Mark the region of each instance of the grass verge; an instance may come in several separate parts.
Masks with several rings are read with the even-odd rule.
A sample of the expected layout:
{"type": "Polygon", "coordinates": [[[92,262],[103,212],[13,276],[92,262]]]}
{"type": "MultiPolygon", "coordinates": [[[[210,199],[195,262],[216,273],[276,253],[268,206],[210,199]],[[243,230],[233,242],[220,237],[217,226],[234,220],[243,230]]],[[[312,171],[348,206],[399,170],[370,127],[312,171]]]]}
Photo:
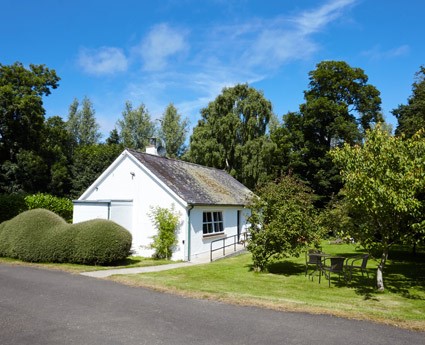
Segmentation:
{"type": "Polygon", "coordinates": [[[15,259],[5,258],[0,257],[0,264],[3,263],[15,265],[35,266],[36,267],[60,270],[72,273],[77,273],[103,270],[125,268],[144,267],[168,264],[172,262],[165,260],[160,260],[154,259],[135,256],[131,256],[124,260],[116,263],[116,264],[107,266],[103,266],[83,265],[79,264],[59,263],[30,263],[15,259]]]}
{"type": "MultiPolygon", "coordinates": [[[[374,288],[376,261],[369,261],[368,267],[370,278],[362,277],[360,273],[355,275],[349,284],[342,279],[338,281],[337,276],[332,277],[330,289],[325,278],[320,285],[316,276],[313,281],[305,276],[305,261],[304,257],[290,259],[274,263],[269,266],[269,273],[257,273],[252,270],[250,253],[207,264],[159,272],[112,277],[113,280],[134,286],[141,286],[188,297],[212,299],[234,304],[256,306],[280,310],[326,314],[355,319],[369,320],[409,329],[425,331],[425,253],[419,253],[414,261],[403,251],[391,253],[393,257],[388,263],[384,277],[386,288],[385,293],[380,293],[374,288]]],[[[325,245],[323,249],[327,253],[346,256],[358,254],[354,245],[325,245]]]]}

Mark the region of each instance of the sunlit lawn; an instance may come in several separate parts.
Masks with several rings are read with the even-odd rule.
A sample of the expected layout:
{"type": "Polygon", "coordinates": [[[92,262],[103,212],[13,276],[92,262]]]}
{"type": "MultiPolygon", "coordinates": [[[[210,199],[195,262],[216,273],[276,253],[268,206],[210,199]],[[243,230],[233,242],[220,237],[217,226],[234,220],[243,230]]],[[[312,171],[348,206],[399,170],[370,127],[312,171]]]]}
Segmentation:
{"type": "MultiPolygon", "coordinates": [[[[362,277],[360,273],[355,275],[350,283],[346,283],[343,278],[339,282],[336,275],[332,277],[330,289],[327,280],[323,278],[319,286],[317,275],[313,281],[305,277],[305,257],[293,258],[269,265],[269,273],[257,273],[252,270],[250,253],[203,265],[158,272],[124,276],[116,276],[112,279],[134,285],[147,286],[157,289],[200,298],[210,298],[240,304],[256,305],[270,308],[318,313],[327,313],[351,318],[368,319],[414,329],[425,330],[425,253],[420,251],[415,259],[405,251],[393,253],[384,274],[386,289],[384,293],[379,293],[375,288],[375,274],[377,262],[372,260],[368,264],[370,278],[362,277]]],[[[354,245],[333,245],[325,244],[323,248],[326,253],[347,256],[358,254],[354,245]]]]}

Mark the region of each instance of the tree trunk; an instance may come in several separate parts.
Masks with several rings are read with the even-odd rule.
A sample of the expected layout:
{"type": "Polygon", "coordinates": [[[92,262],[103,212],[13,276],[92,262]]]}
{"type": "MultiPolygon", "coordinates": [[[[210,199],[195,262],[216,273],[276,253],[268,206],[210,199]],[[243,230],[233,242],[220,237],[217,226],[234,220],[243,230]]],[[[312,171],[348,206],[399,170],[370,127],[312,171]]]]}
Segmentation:
{"type": "Polygon", "coordinates": [[[384,267],[388,256],[388,250],[386,247],[383,252],[381,257],[381,261],[378,266],[377,271],[377,287],[378,291],[382,292],[384,291],[383,272],[384,267]]]}

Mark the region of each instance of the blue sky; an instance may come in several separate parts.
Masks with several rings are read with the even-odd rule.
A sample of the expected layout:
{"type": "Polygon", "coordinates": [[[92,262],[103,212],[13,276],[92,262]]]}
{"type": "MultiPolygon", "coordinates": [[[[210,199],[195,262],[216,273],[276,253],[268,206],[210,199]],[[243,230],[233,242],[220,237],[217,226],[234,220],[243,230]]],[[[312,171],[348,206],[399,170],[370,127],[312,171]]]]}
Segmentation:
{"type": "Polygon", "coordinates": [[[61,78],[60,86],[43,100],[47,116],[60,115],[66,120],[69,106],[74,98],[89,97],[94,104],[97,119],[105,139],[120,117],[126,100],[130,100],[135,107],[144,102],[153,119],[160,117],[171,101],[194,127],[200,117],[199,111],[219,95],[223,87],[245,82],[264,92],[265,97],[272,102],[274,112],[279,118],[289,111],[297,111],[308,85],[308,74],[321,60],[344,60],[352,66],[362,68],[381,93],[383,113],[387,121],[397,125],[390,111],[410,97],[414,75],[425,62],[425,27],[423,20],[425,0],[301,0],[295,1],[273,0],[170,0],[154,1],[120,0],[0,0],[2,14],[0,22],[0,64],[7,65],[18,61],[26,64],[43,64],[56,71],[61,78]]]}

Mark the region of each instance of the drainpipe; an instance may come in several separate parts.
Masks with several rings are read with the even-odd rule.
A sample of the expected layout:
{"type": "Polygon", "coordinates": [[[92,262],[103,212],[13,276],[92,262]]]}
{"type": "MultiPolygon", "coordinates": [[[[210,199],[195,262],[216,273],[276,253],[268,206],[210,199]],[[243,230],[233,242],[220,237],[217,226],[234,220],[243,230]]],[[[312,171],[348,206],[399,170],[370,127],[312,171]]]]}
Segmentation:
{"type": "Polygon", "coordinates": [[[187,245],[188,251],[188,261],[190,261],[191,257],[191,220],[190,215],[191,211],[194,207],[194,205],[189,205],[189,207],[187,211],[188,226],[187,231],[188,231],[187,236],[188,241],[187,245]]]}

